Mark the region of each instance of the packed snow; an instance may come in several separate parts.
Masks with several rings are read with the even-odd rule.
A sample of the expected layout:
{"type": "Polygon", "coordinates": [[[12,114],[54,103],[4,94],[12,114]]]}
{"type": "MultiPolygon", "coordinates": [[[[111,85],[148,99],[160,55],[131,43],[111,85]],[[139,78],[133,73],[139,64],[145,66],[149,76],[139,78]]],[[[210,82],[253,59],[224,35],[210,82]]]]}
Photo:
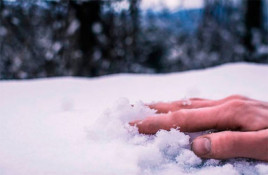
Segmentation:
{"type": "Polygon", "coordinates": [[[16,81],[0,81],[0,88],[0,166],[0,175],[26,175],[30,174],[41,175],[45,174],[68,175],[96,174],[101,175],[144,175],[194,174],[201,175],[213,174],[222,175],[235,175],[242,174],[246,175],[259,174],[263,175],[268,174],[268,163],[241,158],[222,161],[212,159],[204,160],[197,157],[190,149],[191,138],[202,133],[186,134],[174,129],[170,131],[160,131],[155,135],[143,135],[138,133],[136,128],[128,125],[129,121],[140,119],[155,113],[155,111],[147,108],[143,104],[160,101],[170,101],[193,97],[201,97],[214,99],[226,97],[231,94],[241,94],[249,97],[268,101],[268,79],[264,76],[268,75],[268,65],[236,63],[203,70],[190,71],[181,73],[163,74],[159,75],[125,74],[113,75],[97,78],[74,78],[70,77],[16,81]]]}

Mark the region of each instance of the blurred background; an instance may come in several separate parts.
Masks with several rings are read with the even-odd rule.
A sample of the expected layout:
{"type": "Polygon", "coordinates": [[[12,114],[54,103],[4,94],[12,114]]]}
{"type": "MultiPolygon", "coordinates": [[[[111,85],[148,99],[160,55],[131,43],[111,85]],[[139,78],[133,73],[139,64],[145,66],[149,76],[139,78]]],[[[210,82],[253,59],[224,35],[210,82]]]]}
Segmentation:
{"type": "Polygon", "coordinates": [[[23,79],[60,76],[82,76],[91,77],[117,73],[163,73],[205,68],[229,62],[251,62],[268,64],[268,0],[79,0],[75,1],[57,0],[0,0],[0,79],[23,79]]]}

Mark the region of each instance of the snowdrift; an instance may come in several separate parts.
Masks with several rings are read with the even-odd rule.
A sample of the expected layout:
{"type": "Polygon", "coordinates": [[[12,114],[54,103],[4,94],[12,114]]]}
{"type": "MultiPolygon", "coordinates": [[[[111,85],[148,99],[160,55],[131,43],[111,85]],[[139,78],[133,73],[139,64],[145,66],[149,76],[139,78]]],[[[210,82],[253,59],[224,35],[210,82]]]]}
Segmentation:
{"type": "Polygon", "coordinates": [[[214,99],[221,98],[233,94],[241,94],[249,97],[268,101],[268,77],[268,66],[242,63],[236,63],[203,70],[191,71],[180,73],[153,75],[142,75],[124,74],[114,75],[97,78],[74,78],[70,77],[19,81],[0,81],[0,175],[44,174],[67,175],[93,174],[104,175],[166,174],[215,174],[219,175],[254,174],[268,174],[268,164],[264,162],[242,159],[233,159],[225,161],[213,160],[203,160],[197,157],[190,149],[189,136],[177,130],[161,131],[153,136],[149,136],[138,134],[137,129],[128,125],[131,120],[145,117],[156,112],[145,107],[143,103],[178,100],[187,97],[201,97],[214,99]]]}

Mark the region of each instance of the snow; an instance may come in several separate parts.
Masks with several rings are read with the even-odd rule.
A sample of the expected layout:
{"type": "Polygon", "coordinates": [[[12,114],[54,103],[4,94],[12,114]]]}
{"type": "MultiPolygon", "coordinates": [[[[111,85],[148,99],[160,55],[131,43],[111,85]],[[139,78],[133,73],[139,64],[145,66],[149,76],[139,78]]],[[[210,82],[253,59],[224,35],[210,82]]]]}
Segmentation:
{"type": "MultiPolygon", "coordinates": [[[[146,11],[148,10],[156,12],[160,12],[164,10],[167,10],[171,12],[175,12],[179,10],[192,9],[198,9],[203,7],[204,5],[204,0],[164,0],[166,1],[158,0],[143,0],[142,2],[141,0],[140,6],[141,10],[146,11]]],[[[116,12],[130,8],[129,7],[129,2],[126,0],[121,0],[123,1],[115,2],[112,5],[112,6],[116,12]]]]}
{"type": "Polygon", "coordinates": [[[0,36],[5,36],[8,32],[6,28],[1,26],[0,29],[0,36]]]}
{"type": "Polygon", "coordinates": [[[161,11],[165,9],[167,9],[172,12],[177,11],[181,9],[193,9],[202,8],[204,5],[204,1],[202,0],[190,0],[192,1],[186,0],[175,0],[177,1],[171,0],[164,0],[166,1],[158,0],[143,0],[145,1],[141,1],[141,9],[144,10],[149,10],[149,9],[153,11],[161,11]]]}
{"type": "Polygon", "coordinates": [[[80,22],[79,21],[75,19],[74,21],[73,19],[69,26],[67,30],[68,35],[71,35],[75,33],[80,26],[80,22]]]}
{"type": "Polygon", "coordinates": [[[171,101],[191,97],[222,98],[231,94],[239,94],[258,99],[268,101],[268,81],[265,77],[268,73],[268,65],[236,63],[203,70],[191,71],[180,73],[153,75],[122,74],[106,76],[98,78],[74,78],[70,77],[16,81],[0,81],[0,88],[0,156],[0,175],[48,174],[63,175],[74,174],[78,175],[87,174],[110,175],[131,174],[196,174],[200,175],[211,174],[226,174],[230,175],[243,174],[247,175],[254,174],[268,174],[268,164],[264,162],[254,161],[246,159],[233,159],[226,161],[212,160],[203,160],[197,157],[190,149],[190,137],[201,134],[188,135],[177,130],[161,131],[153,136],[138,134],[137,129],[128,125],[129,121],[143,118],[156,112],[147,108],[142,104],[157,101],[171,101]]]}

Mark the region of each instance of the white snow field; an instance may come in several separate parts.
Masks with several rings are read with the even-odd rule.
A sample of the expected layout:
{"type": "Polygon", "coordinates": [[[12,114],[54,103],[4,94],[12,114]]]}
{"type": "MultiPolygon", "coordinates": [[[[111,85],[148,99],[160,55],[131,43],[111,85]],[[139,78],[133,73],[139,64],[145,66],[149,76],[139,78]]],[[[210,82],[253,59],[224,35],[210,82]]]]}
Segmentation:
{"type": "Polygon", "coordinates": [[[130,175],[178,175],[183,174],[206,175],[210,174],[225,175],[234,175],[239,174],[250,175],[257,174],[268,175],[268,163],[244,159],[234,159],[226,161],[210,160],[200,160],[189,148],[189,136],[177,130],[161,131],[153,136],[149,136],[138,134],[136,129],[127,124],[130,120],[142,118],[155,112],[143,106],[142,102],[168,101],[177,100],[187,97],[201,97],[214,99],[226,97],[231,94],[240,94],[262,100],[268,100],[268,66],[242,63],[236,63],[203,70],[190,71],[181,73],[154,75],[123,74],[94,78],[59,78],[16,81],[0,81],[0,175],[130,175]],[[129,104],[136,104],[132,108],[129,104]]]}

